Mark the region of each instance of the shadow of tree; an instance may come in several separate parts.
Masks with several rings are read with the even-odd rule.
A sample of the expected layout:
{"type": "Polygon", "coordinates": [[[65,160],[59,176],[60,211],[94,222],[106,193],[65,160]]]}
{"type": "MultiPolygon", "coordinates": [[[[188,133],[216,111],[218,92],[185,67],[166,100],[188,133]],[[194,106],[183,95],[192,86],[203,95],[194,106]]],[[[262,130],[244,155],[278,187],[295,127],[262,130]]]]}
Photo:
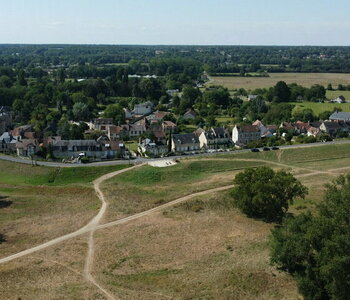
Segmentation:
{"type": "MultiPolygon", "coordinates": [[[[0,208],[5,208],[10,206],[13,202],[9,200],[5,200],[9,198],[8,197],[2,196],[0,196],[0,208]]],[[[5,236],[4,235],[0,233],[0,244],[4,243],[5,242],[6,242],[5,236]]]]}
{"type": "Polygon", "coordinates": [[[0,196],[0,208],[5,208],[10,206],[13,202],[9,200],[5,200],[8,198],[4,196],[0,196]]]}

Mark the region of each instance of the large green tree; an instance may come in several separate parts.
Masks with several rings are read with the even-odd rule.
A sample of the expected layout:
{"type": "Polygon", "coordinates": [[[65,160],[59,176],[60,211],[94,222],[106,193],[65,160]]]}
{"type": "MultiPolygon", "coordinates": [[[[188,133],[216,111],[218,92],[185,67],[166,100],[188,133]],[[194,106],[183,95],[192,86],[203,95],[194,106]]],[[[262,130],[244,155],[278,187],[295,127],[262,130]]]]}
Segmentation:
{"type": "Polygon", "coordinates": [[[332,184],[327,185],[325,196],[323,203],[318,207],[317,211],[313,216],[309,213],[299,215],[295,217],[290,216],[283,221],[282,226],[277,228],[272,231],[271,243],[271,260],[280,267],[290,272],[296,277],[299,289],[304,296],[305,300],[345,300],[350,299],[350,203],[350,175],[338,177],[332,184]]]}
{"type": "Polygon", "coordinates": [[[307,192],[307,188],[302,185],[293,175],[282,170],[280,171],[275,171],[268,167],[260,167],[255,169],[249,168],[235,176],[234,183],[235,187],[233,188],[231,193],[233,197],[235,205],[244,213],[250,217],[255,217],[264,219],[268,221],[280,221],[287,211],[290,203],[292,203],[295,198],[305,196],[307,192]]]}

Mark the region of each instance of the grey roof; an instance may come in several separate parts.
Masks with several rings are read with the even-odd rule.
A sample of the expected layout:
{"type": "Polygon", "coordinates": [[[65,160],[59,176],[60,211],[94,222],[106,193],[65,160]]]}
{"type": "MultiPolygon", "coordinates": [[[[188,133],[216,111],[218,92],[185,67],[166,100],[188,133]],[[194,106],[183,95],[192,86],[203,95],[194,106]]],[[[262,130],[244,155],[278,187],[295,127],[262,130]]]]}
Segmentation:
{"type": "Polygon", "coordinates": [[[335,112],[330,116],[330,120],[342,120],[346,121],[350,120],[350,112],[335,112]]]}
{"type": "Polygon", "coordinates": [[[190,133],[186,134],[174,134],[173,136],[173,140],[175,144],[194,144],[199,143],[199,139],[197,135],[193,133],[190,133]]]}
{"type": "Polygon", "coordinates": [[[59,147],[66,146],[99,146],[99,144],[97,141],[93,140],[61,140],[59,141],[53,141],[52,145],[55,146],[61,146],[59,147]]]}
{"type": "Polygon", "coordinates": [[[341,127],[338,122],[334,122],[328,121],[327,123],[327,121],[323,123],[327,129],[340,129],[341,127]]]}
{"type": "Polygon", "coordinates": [[[16,143],[18,138],[19,137],[15,137],[13,136],[8,132],[4,132],[0,137],[0,142],[7,143],[16,143]]]}
{"type": "Polygon", "coordinates": [[[215,137],[220,138],[229,138],[229,136],[228,132],[225,128],[221,127],[215,127],[217,128],[212,128],[212,130],[215,135],[215,137]]]}

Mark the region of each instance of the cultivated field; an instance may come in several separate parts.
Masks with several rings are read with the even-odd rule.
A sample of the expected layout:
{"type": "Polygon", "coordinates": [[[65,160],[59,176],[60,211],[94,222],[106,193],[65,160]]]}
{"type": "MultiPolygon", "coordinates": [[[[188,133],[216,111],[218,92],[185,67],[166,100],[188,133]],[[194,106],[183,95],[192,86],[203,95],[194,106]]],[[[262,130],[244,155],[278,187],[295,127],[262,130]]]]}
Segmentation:
{"type": "MultiPolygon", "coordinates": [[[[286,169],[299,178],[310,190],[305,200],[299,200],[291,206],[291,213],[298,213],[307,209],[313,209],[322,198],[325,184],[340,174],[350,171],[350,143],[256,153],[228,154],[207,158],[182,160],[178,165],[166,168],[142,166],[118,175],[102,183],[100,187],[109,205],[93,236],[93,249],[90,244],[91,234],[85,233],[24,257],[0,264],[0,299],[108,299],[142,299],[300,299],[294,280],[287,274],[270,265],[268,248],[269,232],[274,225],[247,218],[233,207],[229,189],[207,193],[209,189],[231,186],[234,175],[246,168],[267,165],[277,169],[286,169]],[[93,281],[86,274],[86,262],[88,251],[92,257],[91,274],[93,281]],[[162,210],[148,210],[163,205],[162,210]],[[195,197],[187,196],[198,192],[202,193],[195,197]],[[176,199],[176,204],[164,206],[176,199]]],[[[64,177],[56,176],[58,181],[47,183],[51,169],[6,163],[6,169],[11,170],[11,177],[7,178],[0,172],[0,192],[0,196],[11,197],[12,204],[0,209],[1,233],[5,232],[4,241],[0,246],[0,259],[25,247],[29,247],[40,243],[40,238],[27,235],[28,241],[23,245],[14,233],[11,241],[6,239],[7,235],[16,231],[19,221],[24,219],[33,232],[40,231],[43,241],[81,226],[98,211],[100,204],[92,192],[91,180],[104,173],[114,171],[116,167],[91,170],[79,169],[69,169],[64,177]],[[15,205],[20,205],[23,195],[28,195],[25,209],[19,210],[20,214],[7,221],[7,215],[16,214],[15,205]],[[72,188],[81,188],[72,200],[69,192],[72,188]],[[41,195],[42,187],[53,190],[41,195]],[[70,179],[80,177],[75,183],[69,185],[70,179]],[[20,187],[18,196],[14,196],[16,187],[20,187]],[[51,214],[46,207],[52,204],[51,214]],[[50,230],[61,227],[59,232],[50,230]],[[30,194],[26,189],[38,192],[30,194]],[[44,224],[51,224],[45,230],[44,224]]]]}
{"type": "Polygon", "coordinates": [[[326,86],[330,83],[337,88],[338,84],[349,85],[350,83],[350,74],[322,73],[271,73],[269,77],[237,77],[211,76],[211,80],[205,85],[221,85],[231,90],[242,88],[249,90],[252,90],[258,88],[268,88],[273,86],[279,81],[284,81],[288,84],[291,83],[296,83],[306,87],[310,87],[315,84],[326,86]]]}

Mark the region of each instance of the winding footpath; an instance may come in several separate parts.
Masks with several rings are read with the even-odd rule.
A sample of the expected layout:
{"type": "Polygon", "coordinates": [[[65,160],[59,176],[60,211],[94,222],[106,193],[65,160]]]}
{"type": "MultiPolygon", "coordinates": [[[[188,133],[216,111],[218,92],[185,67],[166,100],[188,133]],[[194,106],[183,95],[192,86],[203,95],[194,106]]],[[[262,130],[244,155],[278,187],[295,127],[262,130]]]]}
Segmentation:
{"type": "MultiPolygon", "coordinates": [[[[227,190],[232,188],[234,185],[229,185],[202,191],[188,195],[179,198],[164,204],[142,212],[114,221],[102,224],[100,224],[108,208],[108,204],[100,187],[103,182],[113,177],[132,170],[143,165],[142,164],[110,173],[104,175],[94,181],[93,184],[95,191],[102,204],[98,214],[87,224],[81,228],[75,231],[39,245],[0,259],[0,265],[47,248],[78,236],[89,233],[88,242],[88,247],[83,274],[84,278],[102,292],[108,299],[113,300],[117,299],[117,298],[100,285],[95,279],[92,274],[94,259],[94,235],[97,230],[103,229],[126,223],[127,222],[144,217],[167,208],[189,200],[196,197],[227,190]]],[[[295,177],[304,177],[322,173],[335,175],[334,173],[345,168],[334,169],[327,171],[322,171],[288,165],[280,163],[256,159],[238,159],[238,161],[250,161],[263,162],[283,167],[298,169],[310,172],[311,173],[298,175],[295,177]]]]}

